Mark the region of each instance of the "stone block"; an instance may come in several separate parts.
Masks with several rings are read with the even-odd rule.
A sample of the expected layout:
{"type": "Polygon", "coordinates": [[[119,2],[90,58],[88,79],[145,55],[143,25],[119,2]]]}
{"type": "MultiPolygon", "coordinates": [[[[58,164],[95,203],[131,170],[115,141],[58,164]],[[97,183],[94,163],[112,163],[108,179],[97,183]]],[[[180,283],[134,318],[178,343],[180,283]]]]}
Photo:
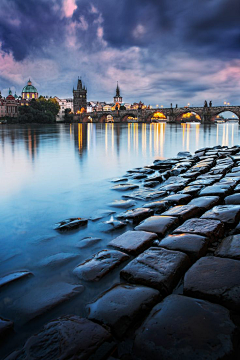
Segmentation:
{"type": "Polygon", "coordinates": [[[240,234],[235,235],[229,236],[223,239],[221,243],[218,247],[216,251],[215,250],[215,255],[217,256],[230,258],[238,260],[240,260],[240,234]]]}
{"type": "Polygon", "coordinates": [[[126,267],[121,270],[121,276],[130,283],[139,284],[155,288],[159,290],[161,295],[164,296],[170,293],[177,284],[182,276],[190,265],[190,261],[186,254],[177,251],[173,251],[162,248],[152,247],[141,254],[135,259],[130,262],[126,267]]]}
{"type": "Polygon", "coordinates": [[[180,222],[181,221],[185,221],[189,219],[190,218],[198,216],[202,211],[201,209],[193,205],[179,205],[174,207],[173,207],[160,215],[165,216],[174,216],[178,218],[180,222]]]}
{"type": "Polygon", "coordinates": [[[163,216],[153,216],[148,218],[135,227],[135,230],[146,231],[154,233],[161,237],[165,235],[168,232],[174,229],[179,223],[178,219],[177,217],[163,216]]]}
{"type": "Polygon", "coordinates": [[[188,296],[204,299],[213,302],[218,303],[232,310],[239,312],[240,310],[240,261],[231,259],[210,256],[199,259],[187,272],[184,278],[184,294],[188,296]]]}
{"type": "Polygon", "coordinates": [[[188,205],[192,205],[196,206],[205,210],[208,210],[214,206],[219,204],[220,202],[220,197],[218,196],[202,196],[194,199],[189,202],[188,205]]]}
{"type": "Polygon", "coordinates": [[[210,210],[204,213],[201,217],[201,218],[206,219],[220,220],[222,222],[226,225],[233,226],[239,222],[240,218],[240,205],[220,205],[214,207],[210,210]]]}

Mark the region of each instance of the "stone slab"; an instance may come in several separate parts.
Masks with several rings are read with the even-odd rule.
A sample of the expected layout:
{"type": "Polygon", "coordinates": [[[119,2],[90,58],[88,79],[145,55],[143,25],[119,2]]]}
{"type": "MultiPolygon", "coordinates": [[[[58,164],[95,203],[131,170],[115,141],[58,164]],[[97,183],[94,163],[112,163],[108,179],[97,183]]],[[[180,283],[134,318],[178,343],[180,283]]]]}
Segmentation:
{"type": "Polygon", "coordinates": [[[136,204],[137,203],[132,200],[116,200],[108,204],[109,206],[119,208],[130,208],[136,205],[136,204]]]}
{"type": "Polygon", "coordinates": [[[82,239],[76,244],[76,247],[81,248],[79,249],[83,248],[87,248],[92,246],[96,244],[102,240],[99,238],[90,237],[86,237],[82,239]]]}
{"type": "Polygon", "coordinates": [[[213,241],[222,237],[224,233],[224,226],[221,221],[217,220],[207,219],[202,219],[194,218],[188,220],[179,227],[174,231],[175,234],[180,233],[188,233],[201,235],[207,237],[212,241],[213,241]]]}
{"type": "Polygon", "coordinates": [[[210,256],[199,259],[187,272],[184,278],[184,294],[188,296],[204,299],[213,302],[218,303],[232,310],[239,312],[240,310],[240,261],[231,259],[210,256]]]}
{"type": "Polygon", "coordinates": [[[188,234],[182,233],[184,234],[170,235],[169,235],[160,241],[159,246],[171,250],[177,251],[181,251],[187,254],[191,261],[192,262],[194,262],[206,254],[208,247],[209,240],[206,237],[198,235],[192,234],[188,234]]]}
{"type": "Polygon", "coordinates": [[[115,346],[110,333],[101,326],[87,319],[72,315],[68,316],[63,316],[49,323],[38,333],[29,338],[22,349],[9,355],[6,360],[34,360],[38,359],[51,360],[56,359],[67,360],[94,360],[96,359],[101,360],[106,359],[106,355],[110,355],[115,346]]]}
{"type": "Polygon", "coordinates": [[[29,291],[23,296],[21,298],[17,299],[14,305],[19,313],[22,313],[24,317],[24,320],[28,321],[37,317],[75,296],[83,292],[84,288],[82,285],[74,285],[66,283],[60,282],[52,285],[48,285],[41,287],[34,288],[29,291]]]}
{"type": "Polygon", "coordinates": [[[175,216],[181,221],[185,221],[190,218],[198,216],[202,211],[201,209],[193,205],[180,205],[173,207],[160,215],[165,216],[175,216]]]}
{"type": "Polygon", "coordinates": [[[98,281],[112,270],[123,262],[129,259],[128,255],[116,250],[102,250],[96,254],[91,258],[78,265],[72,272],[79,278],[86,281],[98,281]]]}
{"type": "Polygon", "coordinates": [[[121,276],[130,283],[139,284],[155,288],[159,290],[161,295],[164,296],[170,293],[177,284],[182,276],[190,265],[190,261],[186,254],[180,252],[168,250],[163,248],[152,247],[147,250],[129,263],[126,267],[121,270],[121,276]]]}
{"type": "Polygon", "coordinates": [[[184,188],[184,189],[179,192],[183,194],[188,194],[192,196],[196,196],[203,187],[203,185],[188,185],[188,186],[184,188]]]}
{"type": "Polygon", "coordinates": [[[132,255],[137,255],[139,254],[151,246],[154,240],[157,239],[157,235],[154,233],[147,232],[143,231],[128,231],[114,239],[109,243],[109,246],[116,248],[121,251],[125,252],[132,255]]]}
{"type": "Polygon", "coordinates": [[[13,330],[14,324],[13,322],[7,319],[5,319],[1,317],[0,318],[0,342],[2,342],[1,340],[13,330]]]}
{"type": "Polygon", "coordinates": [[[155,199],[163,198],[166,194],[166,192],[164,191],[152,190],[148,189],[145,189],[141,190],[135,191],[130,194],[126,195],[123,195],[123,198],[129,199],[133,199],[147,201],[152,201],[155,199]]]}
{"type": "Polygon", "coordinates": [[[143,220],[153,215],[154,213],[155,212],[151,209],[149,208],[134,208],[136,209],[129,210],[125,212],[118,215],[117,218],[121,219],[125,219],[132,220],[133,224],[137,224],[143,220]]]}
{"type": "Polygon", "coordinates": [[[171,205],[183,205],[188,203],[192,198],[192,196],[188,194],[173,194],[175,195],[170,195],[164,198],[163,201],[165,201],[169,203],[171,205]]]}
{"type": "Polygon", "coordinates": [[[160,213],[164,211],[169,207],[168,202],[163,201],[159,200],[161,201],[158,201],[147,203],[142,206],[145,208],[149,208],[153,209],[156,213],[160,213]]]}
{"type": "Polygon", "coordinates": [[[62,231],[67,231],[74,230],[80,227],[86,226],[88,223],[88,219],[82,218],[71,218],[64,220],[58,223],[56,227],[55,226],[55,230],[62,231]]]}
{"type": "Polygon", "coordinates": [[[209,210],[202,215],[201,218],[206,219],[220,220],[222,222],[226,225],[233,225],[238,223],[240,219],[240,205],[220,205],[214,207],[210,210],[209,210]]]}
{"type": "Polygon", "coordinates": [[[122,191],[128,191],[133,190],[139,188],[139,186],[135,184],[131,184],[129,183],[127,184],[119,184],[112,187],[113,190],[122,191]]]}
{"type": "Polygon", "coordinates": [[[224,201],[226,205],[240,205],[240,193],[235,193],[237,194],[230,195],[226,197],[225,197],[224,201]]]}
{"type": "Polygon", "coordinates": [[[199,196],[215,196],[224,197],[230,194],[231,190],[229,189],[224,188],[223,186],[217,185],[211,185],[213,186],[208,186],[201,190],[199,194],[199,196]]]}
{"type": "Polygon", "coordinates": [[[220,202],[220,197],[216,196],[202,196],[194,199],[189,202],[188,205],[192,205],[196,206],[205,210],[208,210],[214,206],[219,204],[220,202]]]}
{"type": "Polygon", "coordinates": [[[227,236],[229,237],[224,238],[219,246],[215,252],[215,256],[225,257],[234,259],[239,260],[240,260],[240,234],[236,234],[238,235],[227,236]]]}
{"type": "Polygon", "coordinates": [[[229,311],[220,305],[212,304],[210,302],[178,295],[170,295],[154,307],[145,321],[136,333],[133,348],[134,359],[143,360],[147,359],[156,360],[171,360],[175,359],[194,360],[201,360],[206,359],[211,360],[230,359],[234,358],[234,347],[233,338],[235,334],[236,328],[230,318],[229,311]]]}
{"type": "Polygon", "coordinates": [[[26,270],[22,270],[24,271],[17,271],[9,274],[3,275],[5,276],[0,277],[0,289],[3,286],[7,285],[20,279],[33,275],[32,273],[26,270]]]}
{"type": "Polygon", "coordinates": [[[172,230],[176,227],[178,226],[179,222],[177,217],[163,216],[152,216],[141,222],[137,227],[136,225],[135,230],[146,231],[150,232],[155,233],[159,236],[163,236],[168,232],[172,230]]]}
{"type": "Polygon", "coordinates": [[[114,287],[104,293],[94,302],[86,306],[89,312],[88,318],[99,323],[109,326],[114,336],[120,338],[125,334],[127,330],[149,312],[154,305],[160,300],[160,296],[159,291],[145,286],[137,286],[126,284],[122,284],[114,287]]]}

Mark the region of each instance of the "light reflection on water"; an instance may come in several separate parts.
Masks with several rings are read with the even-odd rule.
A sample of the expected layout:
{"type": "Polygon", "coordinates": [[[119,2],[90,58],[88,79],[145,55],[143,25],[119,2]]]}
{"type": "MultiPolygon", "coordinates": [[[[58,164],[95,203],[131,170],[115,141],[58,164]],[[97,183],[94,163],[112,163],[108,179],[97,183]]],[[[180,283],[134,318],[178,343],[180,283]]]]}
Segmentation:
{"type": "MultiPolygon", "coordinates": [[[[230,146],[239,144],[239,125],[234,123],[211,125],[202,125],[197,123],[179,124],[154,123],[150,124],[127,123],[123,124],[83,124],[36,126],[1,126],[0,131],[0,216],[1,220],[0,243],[0,276],[17,269],[28,269],[34,273],[34,277],[18,284],[9,286],[2,290],[0,301],[0,315],[14,320],[16,329],[22,329],[24,322],[24,316],[18,308],[17,299],[27,291],[60,281],[74,283],[78,282],[72,274],[72,269],[79,263],[105,247],[116,234],[99,233],[97,223],[89,222],[88,227],[74,233],[62,235],[57,233],[53,228],[55,223],[69,217],[90,217],[97,209],[108,209],[107,203],[120,198],[122,194],[110,190],[112,184],[107,180],[121,176],[129,169],[150,164],[156,158],[167,158],[176,156],[179,151],[188,151],[193,152],[198,148],[220,144],[230,146]],[[78,258],[59,268],[44,269],[38,264],[46,257],[61,252],[78,253],[78,258]],[[78,249],[75,244],[86,236],[100,236],[103,241],[88,249],[78,249]]],[[[25,326],[16,336],[16,344],[20,344],[23,338],[54,316],[66,313],[84,314],[84,304],[110,286],[113,280],[119,275],[114,274],[110,277],[93,285],[87,284],[84,293],[54,312],[45,315],[31,327],[25,326]]],[[[137,205],[143,205],[140,201],[137,205]]]]}

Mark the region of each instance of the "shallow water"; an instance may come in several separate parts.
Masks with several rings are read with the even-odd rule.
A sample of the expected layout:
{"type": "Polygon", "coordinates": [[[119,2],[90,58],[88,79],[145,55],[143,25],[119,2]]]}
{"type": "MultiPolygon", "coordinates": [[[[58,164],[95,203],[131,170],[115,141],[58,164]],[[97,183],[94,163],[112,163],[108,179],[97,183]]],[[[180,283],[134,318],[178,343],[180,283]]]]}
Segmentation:
{"type": "MultiPolygon", "coordinates": [[[[59,221],[72,217],[91,217],[99,209],[121,212],[121,210],[109,207],[108,203],[116,199],[121,199],[123,193],[112,190],[110,179],[123,176],[130,169],[151,164],[155,158],[167,158],[176,156],[179,151],[188,151],[193,152],[198,148],[217,145],[231,146],[239,143],[239,125],[235,123],[213,125],[187,124],[138,124],[111,124],[39,125],[13,126],[1,125],[0,130],[0,213],[1,222],[0,229],[0,277],[16,270],[30,270],[33,276],[1,288],[0,301],[0,316],[13,320],[16,334],[8,340],[3,350],[4,355],[14,348],[22,345],[25,339],[32,333],[39,330],[41,326],[54,317],[64,314],[79,314],[85,316],[85,304],[119,280],[119,270],[114,271],[97,283],[91,284],[82,282],[73,275],[72,271],[76,265],[107,246],[108,242],[131,226],[112,233],[103,233],[99,227],[100,222],[110,220],[110,215],[101,220],[89,222],[87,227],[68,233],[59,233],[54,230],[54,225],[59,221]],[[32,304],[24,303],[25,297],[31,299],[31,294],[40,298],[45,288],[62,283],[82,284],[86,287],[82,293],[33,321],[27,322],[26,308],[32,304]],[[51,266],[44,263],[45,258],[58,253],[70,253],[76,256],[63,264],[51,266]],[[102,240],[88,248],[80,248],[76,246],[86,236],[100,237],[102,240]]],[[[145,202],[139,201],[136,205],[141,205],[145,202]]],[[[141,180],[133,182],[141,184],[141,180]]]]}

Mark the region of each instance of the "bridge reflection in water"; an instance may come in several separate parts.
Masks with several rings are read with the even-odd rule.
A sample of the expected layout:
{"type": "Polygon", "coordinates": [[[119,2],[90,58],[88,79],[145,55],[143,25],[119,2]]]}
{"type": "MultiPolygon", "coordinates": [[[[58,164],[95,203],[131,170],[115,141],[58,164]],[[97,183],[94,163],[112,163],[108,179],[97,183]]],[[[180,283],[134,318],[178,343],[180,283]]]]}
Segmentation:
{"type": "Polygon", "coordinates": [[[105,153],[108,154],[116,152],[120,153],[120,146],[126,146],[129,154],[142,154],[144,158],[148,155],[153,156],[164,157],[164,147],[170,144],[174,147],[177,146],[175,153],[181,150],[190,151],[199,147],[202,142],[203,138],[208,139],[223,146],[231,146],[237,143],[238,139],[238,129],[239,127],[237,123],[231,123],[217,124],[212,127],[211,125],[205,125],[198,123],[182,123],[178,125],[164,123],[138,123],[118,124],[114,123],[96,124],[91,123],[85,124],[76,124],[70,125],[70,137],[74,139],[80,155],[83,155],[84,152],[93,148],[97,149],[101,138],[96,134],[102,131],[103,135],[105,148],[105,153]],[[180,143],[179,135],[182,139],[180,143]]]}

